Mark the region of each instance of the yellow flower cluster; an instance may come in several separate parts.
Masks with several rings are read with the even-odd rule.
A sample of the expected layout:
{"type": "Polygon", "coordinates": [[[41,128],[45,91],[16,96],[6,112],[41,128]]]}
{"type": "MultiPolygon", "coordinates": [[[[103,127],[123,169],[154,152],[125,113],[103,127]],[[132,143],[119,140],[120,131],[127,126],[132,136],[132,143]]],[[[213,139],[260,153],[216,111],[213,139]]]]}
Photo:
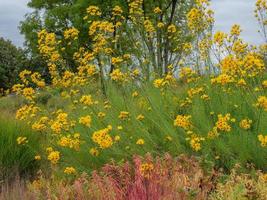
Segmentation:
{"type": "Polygon", "coordinates": [[[113,70],[113,71],[110,75],[111,79],[114,81],[121,83],[125,81],[126,81],[126,77],[127,77],[125,73],[124,75],[124,73],[119,70],[121,69],[117,69],[113,70]]]}
{"type": "Polygon", "coordinates": [[[125,111],[121,111],[118,117],[119,119],[124,120],[128,119],[130,114],[128,113],[130,112],[125,111]]]}
{"type": "Polygon", "coordinates": [[[137,120],[141,121],[145,119],[144,115],[141,114],[137,116],[136,119],[137,120]]]}
{"type": "Polygon", "coordinates": [[[138,145],[144,145],[145,143],[144,139],[141,138],[137,140],[136,143],[138,145]]]}
{"type": "Polygon", "coordinates": [[[78,133],[74,133],[76,134],[70,135],[70,134],[66,136],[61,137],[59,141],[58,140],[58,145],[62,147],[67,147],[71,149],[73,149],[77,151],[80,149],[80,145],[81,143],[80,138],[80,134],[78,133]]]}
{"type": "Polygon", "coordinates": [[[128,5],[129,7],[129,12],[130,16],[129,16],[132,21],[135,22],[136,22],[137,18],[138,19],[137,17],[139,17],[140,20],[140,18],[143,13],[142,4],[143,4],[143,0],[130,0],[128,5]]]}
{"type": "Polygon", "coordinates": [[[94,103],[92,99],[92,96],[90,95],[83,95],[80,99],[80,103],[85,104],[83,105],[90,106],[94,104],[94,103]]]}
{"type": "Polygon", "coordinates": [[[231,83],[235,82],[234,81],[234,78],[232,76],[225,74],[221,74],[215,78],[212,78],[211,81],[212,84],[218,84],[225,85],[231,83]]]}
{"type": "Polygon", "coordinates": [[[100,16],[102,14],[99,8],[100,7],[94,6],[89,6],[87,9],[87,13],[92,16],[100,16]]]}
{"type": "Polygon", "coordinates": [[[55,120],[51,122],[51,129],[54,133],[59,134],[63,131],[61,130],[69,131],[70,125],[70,123],[68,119],[68,114],[61,111],[56,112],[58,113],[56,118],[55,120]]]}
{"type": "Polygon", "coordinates": [[[98,156],[99,154],[99,152],[97,148],[91,148],[89,151],[89,153],[93,156],[98,156]]]}
{"type": "Polygon", "coordinates": [[[80,117],[79,119],[79,123],[87,127],[90,127],[91,125],[91,120],[92,122],[91,116],[87,115],[88,116],[80,117]]]}
{"type": "Polygon", "coordinates": [[[35,95],[35,90],[33,88],[29,87],[30,88],[24,88],[22,91],[22,95],[28,100],[33,100],[35,98],[34,93],[35,95]]]}
{"type": "Polygon", "coordinates": [[[155,15],[156,14],[158,14],[162,13],[162,10],[158,7],[156,7],[154,10],[155,15]]]}
{"type": "MultiPolygon", "coordinates": [[[[187,92],[189,97],[191,98],[196,95],[200,94],[204,92],[204,88],[202,87],[198,87],[194,88],[190,88],[187,92]]],[[[204,96],[203,98],[205,98],[204,96]]]]}
{"type": "Polygon", "coordinates": [[[112,10],[112,15],[115,16],[121,16],[123,13],[123,11],[121,7],[119,6],[115,6],[112,10]]]}
{"type": "Polygon", "coordinates": [[[64,171],[64,173],[69,175],[74,174],[76,173],[76,169],[73,167],[66,167],[64,171]]]}
{"type": "Polygon", "coordinates": [[[156,79],[155,79],[153,83],[154,87],[159,88],[163,88],[170,85],[175,82],[175,79],[172,74],[168,73],[170,74],[167,74],[164,78],[156,79]]]}
{"type": "Polygon", "coordinates": [[[252,120],[248,119],[244,119],[240,121],[239,125],[242,129],[247,130],[251,128],[252,120]]]}
{"type": "Polygon", "coordinates": [[[175,25],[173,24],[172,24],[168,26],[167,31],[168,33],[172,34],[176,32],[177,30],[175,25]]]}
{"type": "Polygon", "coordinates": [[[47,124],[49,120],[49,118],[47,117],[42,117],[37,121],[35,121],[32,125],[32,129],[38,131],[43,131],[47,128],[47,124]]]}
{"type": "Polygon", "coordinates": [[[16,115],[16,119],[20,120],[24,120],[28,118],[28,117],[32,118],[36,116],[37,112],[40,111],[40,108],[36,106],[32,105],[25,105],[23,106],[17,110],[16,115]]]}
{"type": "Polygon", "coordinates": [[[118,65],[122,63],[124,61],[123,58],[119,57],[112,57],[111,59],[111,63],[114,65],[118,65]]]}
{"type": "Polygon", "coordinates": [[[144,21],[144,27],[146,31],[149,35],[149,36],[153,36],[151,34],[155,32],[155,29],[152,23],[149,19],[148,19],[144,21]]]}
{"type": "Polygon", "coordinates": [[[198,30],[201,25],[201,23],[203,15],[202,11],[196,8],[192,8],[188,14],[187,15],[188,25],[191,30],[198,30]]]}
{"type": "Polygon", "coordinates": [[[18,137],[17,140],[17,144],[20,145],[26,145],[24,144],[28,143],[27,137],[18,137]]]}
{"type": "Polygon", "coordinates": [[[261,108],[265,110],[263,111],[266,111],[267,113],[267,97],[265,96],[260,96],[259,98],[258,96],[257,103],[256,105],[261,108]]]}
{"type": "Polygon", "coordinates": [[[196,73],[192,68],[188,67],[182,67],[180,70],[180,71],[179,75],[181,79],[186,79],[184,80],[188,83],[192,82],[196,80],[196,73]]]}
{"type": "Polygon", "coordinates": [[[263,136],[265,135],[260,134],[259,136],[258,134],[258,139],[261,143],[262,148],[263,147],[267,147],[267,135],[263,136]]]}
{"type": "Polygon", "coordinates": [[[214,14],[212,10],[208,9],[209,3],[208,1],[197,1],[197,5],[190,10],[187,14],[187,22],[188,26],[193,33],[197,33],[203,31],[209,27],[210,26],[211,26],[214,21],[213,14],[214,14]]]}
{"type": "Polygon", "coordinates": [[[77,40],[78,39],[79,31],[78,29],[77,31],[77,29],[73,27],[73,28],[68,29],[64,31],[64,37],[67,41],[68,39],[77,40]]]}
{"type": "Polygon", "coordinates": [[[196,134],[193,134],[189,137],[191,138],[186,138],[191,141],[189,142],[192,149],[197,152],[197,151],[201,150],[201,141],[202,141],[206,140],[202,137],[197,136],[196,134]]]}
{"type": "Polygon", "coordinates": [[[215,33],[214,36],[214,42],[220,46],[222,46],[224,44],[224,40],[225,40],[227,36],[228,35],[223,32],[219,31],[215,33]]]}
{"type": "Polygon", "coordinates": [[[142,176],[146,178],[149,178],[154,169],[154,165],[151,163],[144,163],[142,164],[141,164],[139,169],[142,176]]]}
{"type": "Polygon", "coordinates": [[[51,151],[47,152],[49,153],[47,159],[53,164],[57,164],[60,159],[60,152],[58,151],[54,151],[52,148],[51,151]]]}
{"type": "Polygon", "coordinates": [[[224,116],[221,114],[218,115],[218,121],[216,123],[216,128],[220,131],[229,132],[231,131],[231,127],[229,123],[230,120],[231,122],[231,116],[229,113],[224,116]]]}
{"type": "Polygon", "coordinates": [[[96,131],[93,133],[92,138],[93,142],[94,142],[99,145],[99,146],[101,149],[105,149],[111,147],[113,144],[113,140],[111,136],[109,134],[112,129],[111,125],[110,127],[109,125],[107,128],[96,131]]]}
{"type": "Polygon", "coordinates": [[[240,25],[236,24],[232,26],[231,31],[231,35],[234,36],[239,36],[241,32],[241,30],[240,25]]]}
{"type": "Polygon", "coordinates": [[[55,33],[49,33],[45,30],[43,30],[38,33],[38,44],[40,53],[47,57],[52,62],[58,61],[60,57],[59,53],[56,49],[57,44],[56,37],[55,33]]]}
{"type": "Polygon", "coordinates": [[[190,119],[191,119],[191,115],[177,115],[175,120],[174,121],[174,126],[180,127],[186,130],[190,129],[192,125],[190,119]]]}

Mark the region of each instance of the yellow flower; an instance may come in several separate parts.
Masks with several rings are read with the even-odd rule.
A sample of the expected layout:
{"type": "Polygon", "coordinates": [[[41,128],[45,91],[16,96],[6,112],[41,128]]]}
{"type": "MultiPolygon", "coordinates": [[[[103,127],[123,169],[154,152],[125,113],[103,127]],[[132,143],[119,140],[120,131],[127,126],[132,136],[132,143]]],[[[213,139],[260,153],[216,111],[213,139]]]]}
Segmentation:
{"type": "Polygon", "coordinates": [[[157,6],[154,10],[155,15],[156,14],[159,14],[163,11],[158,7],[157,6]]]}
{"type": "Polygon", "coordinates": [[[120,136],[118,135],[116,135],[114,139],[115,141],[119,141],[120,140],[120,136]]]}
{"type": "Polygon", "coordinates": [[[234,81],[233,77],[229,75],[225,74],[220,74],[218,77],[214,78],[211,79],[211,83],[214,84],[218,83],[217,84],[225,85],[231,83],[235,82],[234,81]]]}
{"type": "Polygon", "coordinates": [[[156,88],[160,88],[160,87],[164,86],[164,79],[156,79],[156,81],[155,79],[153,83],[156,88]]]}
{"type": "Polygon", "coordinates": [[[228,122],[231,121],[230,115],[229,113],[224,116],[220,114],[218,116],[218,121],[216,123],[216,128],[221,131],[229,132],[231,131],[231,127],[228,122]]]}
{"type": "Polygon", "coordinates": [[[69,39],[74,39],[74,40],[78,39],[79,30],[78,30],[75,28],[71,28],[64,31],[64,37],[66,40],[69,39]]]}
{"type": "Polygon", "coordinates": [[[50,152],[47,158],[52,164],[57,164],[60,158],[60,152],[58,151],[54,151],[50,152]]]}
{"type": "Polygon", "coordinates": [[[33,158],[36,160],[41,160],[41,156],[39,155],[37,155],[33,158]]]}
{"type": "Polygon", "coordinates": [[[201,150],[201,143],[199,143],[205,139],[201,137],[200,137],[195,134],[192,134],[190,138],[190,144],[191,148],[195,151],[197,151],[201,150]]]}
{"type": "Polygon", "coordinates": [[[99,151],[95,148],[91,148],[89,151],[90,154],[94,156],[98,156],[99,155],[99,151]]]}
{"type": "Polygon", "coordinates": [[[62,124],[60,122],[56,121],[51,125],[51,127],[52,131],[56,133],[56,134],[60,134],[62,129],[62,124]]]}
{"type": "Polygon", "coordinates": [[[261,108],[263,108],[267,113],[267,97],[263,96],[260,96],[259,98],[258,96],[257,103],[256,105],[261,108]]]}
{"type": "Polygon", "coordinates": [[[190,115],[184,116],[186,115],[177,115],[176,119],[174,121],[174,126],[180,127],[186,130],[188,130],[192,125],[190,121],[191,117],[190,115]]]}
{"type": "Polygon", "coordinates": [[[145,141],[142,139],[138,139],[136,143],[138,145],[144,145],[145,141]]]}
{"type": "Polygon", "coordinates": [[[251,128],[252,120],[246,119],[244,119],[240,121],[239,125],[242,129],[247,130],[251,128]]]}
{"type": "Polygon", "coordinates": [[[53,150],[53,148],[51,147],[47,147],[46,150],[47,153],[51,153],[53,150]]]}
{"type": "Polygon", "coordinates": [[[212,130],[208,132],[208,137],[207,135],[208,139],[213,139],[218,137],[219,135],[217,128],[218,127],[213,127],[213,129],[212,130]]]}
{"type": "Polygon", "coordinates": [[[145,164],[141,164],[139,169],[142,176],[146,177],[144,178],[149,178],[154,169],[154,165],[151,163],[143,163],[145,164]]]}
{"type": "Polygon", "coordinates": [[[79,123],[85,126],[90,127],[91,125],[91,120],[92,122],[91,116],[88,115],[80,118],[79,119],[79,123]]]}
{"type": "Polygon", "coordinates": [[[214,36],[214,42],[218,44],[220,46],[222,46],[225,39],[226,39],[227,36],[228,35],[223,32],[219,31],[215,33],[214,36]]]}
{"type": "Polygon", "coordinates": [[[163,28],[164,27],[164,23],[160,22],[157,24],[158,29],[159,28],[163,28]]]}
{"type": "Polygon", "coordinates": [[[155,29],[152,22],[148,19],[144,21],[144,27],[146,31],[149,35],[150,36],[154,31],[155,33],[155,29]]]}
{"type": "Polygon", "coordinates": [[[92,138],[93,142],[94,142],[100,146],[100,148],[105,149],[111,147],[113,145],[113,141],[111,135],[110,137],[109,133],[112,129],[111,125],[110,127],[109,125],[107,128],[96,131],[93,133],[92,138]]]}
{"type": "Polygon", "coordinates": [[[122,8],[119,6],[115,6],[112,10],[112,15],[115,16],[121,16],[123,12],[122,8]]]}
{"type": "Polygon", "coordinates": [[[263,136],[265,135],[260,134],[259,136],[258,134],[258,139],[261,143],[262,148],[263,147],[267,147],[267,135],[263,136]]]}
{"type": "Polygon", "coordinates": [[[121,69],[115,69],[110,75],[110,76],[113,81],[122,82],[126,80],[126,75],[119,70],[121,69]]]}
{"type": "Polygon", "coordinates": [[[24,88],[22,91],[23,96],[27,99],[30,100],[32,100],[34,97],[35,92],[33,88],[24,88]]]}
{"type": "Polygon", "coordinates": [[[129,117],[129,112],[125,111],[121,111],[118,117],[119,119],[124,120],[128,119],[129,117]]]}
{"type": "Polygon", "coordinates": [[[178,30],[176,30],[176,26],[172,24],[173,25],[169,25],[167,29],[167,32],[170,33],[174,33],[178,30]]]}
{"type": "Polygon", "coordinates": [[[64,171],[64,173],[69,175],[77,173],[76,172],[76,171],[74,167],[66,167],[64,171]]]}
{"type": "Polygon", "coordinates": [[[113,65],[117,65],[123,62],[123,59],[120,57],[113,57],[111,58],[111,62],[113,65]]]}
{"type": "Polygon", "coordinates": [[[166,140],[168,141],[172,141],[174,139],[172,137],[168,135],[167,137],[166,135],[166,140]]]}
{"type": "Polygon", "coordinates": [[[142,121],[145,117],[141,114],[137,116],[136,119],[137,120],[142,121]]]}
{"type": "Polygon", "coordinates": [[[92,16],[100,16],[101,14],[101,13],[100,9],[96,6],[89,6],[87,9],[87,13],[92,16]]]}
{"type": "Polygon", "coordinates": [[[263,88],[267,88],[267,80],[264,80],[262,83],[263,88]]]}
{"type": "Polygon", "coordinates": [[[23,145],[27,143],[28,143],[27,137],[18,137],[17,140],[17,144],[19,145],[23,145]]]}
{"type": "Polygon", "coordinates": [[[132,72],[132,76],[134,77],[138,77],[140,74],[140,73],[139,69],[134,69],[132,72]]]}
{"type": "Polygon", "coordinates": [[[99,112],[98,115],[99,118],[103,118],[107,115],[103,112],[99,112]]]}
{"type": "Polygon", "coordinates": [[[80,102],[81,103],[88,106],[95,104],[94,103],[92,99],[91,95],[85,95],[81,97],[80,102]]]}
{"type": "Polygon", "coordinates": [[[139,95],[137,91],[136,91],[132,93],[132,97],[137,97],[139,95]]]}
{"type": "Polygon", "coordinates": [[[240,25],[235,24],[235,25],[232,26],[231,31],[231,35],[234,36],[239,36],[241,32],[241,30],[240,25]]]}

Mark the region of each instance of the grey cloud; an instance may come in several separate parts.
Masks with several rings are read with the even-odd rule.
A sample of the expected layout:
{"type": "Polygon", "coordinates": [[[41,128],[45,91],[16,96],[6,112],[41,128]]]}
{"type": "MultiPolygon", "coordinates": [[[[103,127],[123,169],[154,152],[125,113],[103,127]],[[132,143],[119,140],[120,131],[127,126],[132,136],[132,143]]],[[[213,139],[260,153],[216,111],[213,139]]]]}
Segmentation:
{"type": "Polygon", "coordinates": [[[257,31],[258,29],[258,25],[256,20],[254,17],[254,6],[256,1],[254,0],[212,0],[212,7],[215,12],[215,19],[216,21],[215,26],[215,30],[220,30],[225,32],[229,32],[233,24],[240,24],[243,31],[241,36],[243,37],[245,41],[255,44],[259,44],[263,42],[263,40],[257,31]]]}
{"type": "Polygon", "coordinates": [[[24,39],[22,35],[21,36],[18,29],[19,23],[23,18],[26,13],[30,11],[30,10],[31,9],[27,8],[27,4],[28,0],[0,0],[0,37],[3,37],[12,41],[15,45],[20,46],[24,45],[23,44],[24,39]]]}

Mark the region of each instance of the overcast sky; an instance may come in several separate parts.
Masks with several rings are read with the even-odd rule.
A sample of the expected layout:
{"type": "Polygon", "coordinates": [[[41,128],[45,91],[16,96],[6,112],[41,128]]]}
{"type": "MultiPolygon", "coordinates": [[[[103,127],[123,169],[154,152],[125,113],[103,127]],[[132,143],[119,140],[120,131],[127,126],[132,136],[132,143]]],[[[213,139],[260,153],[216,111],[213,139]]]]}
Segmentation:
{"type": "MultiPolygon", "coordinates": [[[[215,29],[228,32],[232,24],[236,23],[241,25],[243,30],[242,37],[247,41],[255,44],[259,44],[263,41],[257,32],[257,23],[253,16],[253,12],[255,0],[212,0],[212,7],[215,12],[215,18],[216,20],[215,29]]],[[[30,0],[0,0],[0,36],[11,40],[14,44],[18,46],[22,46],[24,41],[23,36],[20,35],[18,28],[19,23],[27,12],[31,12],[29,8],[27,8],[27,2],[30,0]]]]}

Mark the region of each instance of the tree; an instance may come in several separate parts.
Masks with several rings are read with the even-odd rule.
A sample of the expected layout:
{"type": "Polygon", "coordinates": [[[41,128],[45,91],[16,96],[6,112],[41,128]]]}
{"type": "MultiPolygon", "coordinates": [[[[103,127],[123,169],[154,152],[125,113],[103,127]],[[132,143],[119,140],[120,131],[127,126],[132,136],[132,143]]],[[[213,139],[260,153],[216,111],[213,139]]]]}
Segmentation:
{"type": "MultiPolygon", "coordinates": [[[[150,67],[160,75],[166,74],[168,70],[167,66],[171,63],[171,59],[174,59],[172,50],[176,49],[175,56],[178,62],[182,49],[181,44],[191,39],[187,31],[187,27],[185,23],[186,14],[190,8],[195,4],[193,0],[186,1],[184,0],[161,0],[157,1],[153,0],[134,1],[118,0],[96,0],[92,1],[84,0],[51,0],[47,1],[41,0],[31,0],[27,5],[35,11],[26,16],[25,20],[21,23],[20,30],[26,39],[25,43],[33,56],[39,59],[40,55],[37,45],[38,38],[37,33],[43,29],[55,33],[58,39],[62,39],[65,30],[71,27],[75,27],[79,32],[79,37],[77,41],[66,49],[62,56],[66,62],[67,67],[75,71],[76,67],[73,58],[73,54],[81,47],[88,49],[92,49],[92,37],[88,37],[88,30],[90,25],[84,19],[88,7],[93,5],[99,7],[102,13],[101,18],[96,20],[106,20],[110,21],[112,17],[112,11],[115,6],[121,6],[125,20],[122,22],[125,23],[124,30],[115,30],[113,34],[113,38],[119,37],[122,32],[129,34],[129,38],[123,39],[115,43],[113,47],[114,51],[113,56],[120,56],[125,50],[134,51],[134,49],[129,49],[129,39],[136,41],[139,37],[143,37],[145,42],[143,51],[135,52],[139,54],[143,53],[146,57],[150,57],[153,66],[150,67]],[[153,23],[162,22],[167,25],[166,28],[174,24],[181,32],[180,36],[176,40],[179,44],[165,34],[166,30],[157,30],[154,38],[144,38],[145,34],[144,30],[140,27],[147,18],[153,23]],[[142,11],[138,17],[139,24],[133,24],[129,17],[131,14],[131,3],[141,4],[142,11]],[[162,11],[155,15],[154,10],[157,7],[162,11]],[[131,31],[136,28],[136,32],[128,32],[131,31]]],[[[110,73],[114,70],[115,66],[111,64],[110,73]]],[[[117,19],[111,21],[115,24],[117,19]]],[[[149,75],[150,70],[146,71],[149,75]]]]}
{"type": "Polygon", "coordinates": [[[0,88],[4,89],[5,90],[11,87],[17,80],[19,71],[21,71],[28,61],[22,49],[18,48],[11,43],[11,41],[0,38],[0,88]]]}

